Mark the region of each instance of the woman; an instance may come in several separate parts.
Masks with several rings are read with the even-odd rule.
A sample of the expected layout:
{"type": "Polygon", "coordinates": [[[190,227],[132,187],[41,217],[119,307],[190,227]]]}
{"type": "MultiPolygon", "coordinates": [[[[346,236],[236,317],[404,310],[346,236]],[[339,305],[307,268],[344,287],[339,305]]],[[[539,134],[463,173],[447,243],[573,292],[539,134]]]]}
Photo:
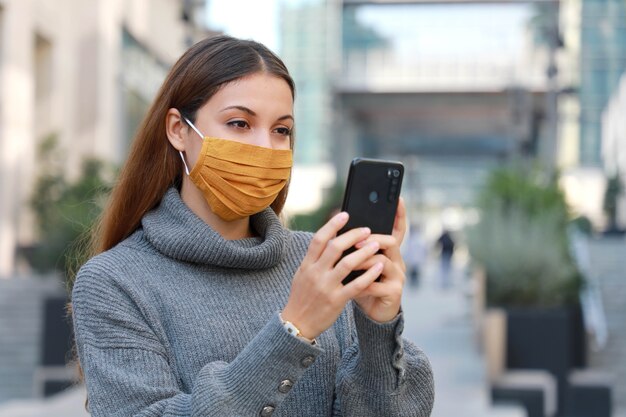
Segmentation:
{"type": "Polygon", "coordinates": [[[283,208],[292,161],[294,84],[281,60],[260,44],[222,36],[202,41],[188,50],[172,68],[140,129],[100,225],[93,258],[80,269],[73,291],[73,314],[77,348],[86,383],[90,410],[93,416],[428,416],[433,404],[433,384],[430,366],[422,352],[401,337],[403,322],[400,303],[405,269],[398,251],[405,227],[404,206],[400,204],[393,236],[371,235],[367,229],[357,229],[335,236],[347,220],[346,212],[336,215],[314,235],[285,230],[277,217],[283,208]],[[353,269],[368,270],[346,287],[340,281],[353,269]],[[357,251],[339,261],[342,251],[356,244],[357,251]]]}

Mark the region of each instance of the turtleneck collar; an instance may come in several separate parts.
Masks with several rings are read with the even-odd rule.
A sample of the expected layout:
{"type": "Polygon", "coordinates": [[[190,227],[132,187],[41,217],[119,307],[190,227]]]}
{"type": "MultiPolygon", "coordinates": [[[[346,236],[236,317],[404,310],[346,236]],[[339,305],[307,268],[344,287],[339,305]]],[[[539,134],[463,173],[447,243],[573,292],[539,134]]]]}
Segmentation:
{"type": "Polygon", "coordinates": [[[178,191],[171,187],[164,196],[159,206],[145,215],[142,220],[142,226],[147,240],[166,256],[183,261],[231,268],[254,269],[273,267],[281,260],[286,245],[287,231],[270,207],[250,218],[251,226],[259,236],[237,240],[226,240],[191,211],[182,200],[178,191]]]}

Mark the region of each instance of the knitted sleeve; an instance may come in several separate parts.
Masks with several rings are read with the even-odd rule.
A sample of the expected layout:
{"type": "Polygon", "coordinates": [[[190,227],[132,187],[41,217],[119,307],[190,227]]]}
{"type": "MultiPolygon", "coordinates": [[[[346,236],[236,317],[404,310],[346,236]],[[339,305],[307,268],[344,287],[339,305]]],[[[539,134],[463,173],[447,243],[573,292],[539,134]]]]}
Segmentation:
{"type": "Polygon", "coordinates": [[[183,392],[174,359],[168,352],[165,341],[159,339],[142,310],[127,292],[95,267],[81,269],[73,291],[73,317],[78,355],[84,373],[89,403],[89,410],[94,417],[163,416],[257,416],[275,409],[287,395],[276,389],[275,381],[286,379],[296,382],[323,351],[291,336],[284,329],[276,314],[231,363],[215,362],[206,364],[198,374],[191,392],[183,392]]]}
{"type": "Polygon", "coordinates": [[[335,416],[376,416],[381,417],[404,416],[426,417],[430,415],[434,401],[434,384],[431,366],[424,353],[409,341],[401,337],[404,323],[402,312],[391,322],[379,323],[372,320],[353,302],[353,317],[347,323],[352,328],[351,343],[343,353],[336,380],[337,391],[334,412],[335,416]]]}

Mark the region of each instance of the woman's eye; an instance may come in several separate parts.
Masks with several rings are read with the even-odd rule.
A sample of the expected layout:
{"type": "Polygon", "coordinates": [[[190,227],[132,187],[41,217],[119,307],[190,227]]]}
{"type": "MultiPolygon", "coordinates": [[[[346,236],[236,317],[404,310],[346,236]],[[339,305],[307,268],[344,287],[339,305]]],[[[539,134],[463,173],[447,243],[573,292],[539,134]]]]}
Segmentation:
{"type": "Polygon", "coordinates": [[[291,130],[285,127],[280,127],[276,129],[275,128],[276,133],[277,133],[284,136],[290,136],[291,134],[291,130]]]}
{"type": "Polygon", "coordinates": [[[234,120],[227,123],[229,125],[237,128],[241,128],[244,129],[248,127],[248,123],[246,121],[242,120],[234,120]]]}

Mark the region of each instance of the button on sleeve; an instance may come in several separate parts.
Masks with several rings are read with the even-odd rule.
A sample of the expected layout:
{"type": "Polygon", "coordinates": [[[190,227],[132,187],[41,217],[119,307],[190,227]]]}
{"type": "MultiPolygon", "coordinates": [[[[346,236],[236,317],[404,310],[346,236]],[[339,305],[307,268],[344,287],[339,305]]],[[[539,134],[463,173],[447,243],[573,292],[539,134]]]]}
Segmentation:
{"type": "Polygon", "coordinates": [[[260,416],[263,417],[269,417],[274,413],[275,409],[275,407],[271,405],[268,405],[264,406],[260,413],[260,416]]]}
{"type": "Polygon", "coordinates": [[[315,360],[315,357],[310,355],[305,357],[301,360],[301,365],[305,368],[307,368],[313,364],[315,360]]]}
{"type": "Polygon", "coordinates": [[[294,385],[292,381],[288,379],[287,379],[285,380],[284,380],[279,384],[278,391],[281,393],[285,394],[289,392],[293,386],[294,385]]]}

